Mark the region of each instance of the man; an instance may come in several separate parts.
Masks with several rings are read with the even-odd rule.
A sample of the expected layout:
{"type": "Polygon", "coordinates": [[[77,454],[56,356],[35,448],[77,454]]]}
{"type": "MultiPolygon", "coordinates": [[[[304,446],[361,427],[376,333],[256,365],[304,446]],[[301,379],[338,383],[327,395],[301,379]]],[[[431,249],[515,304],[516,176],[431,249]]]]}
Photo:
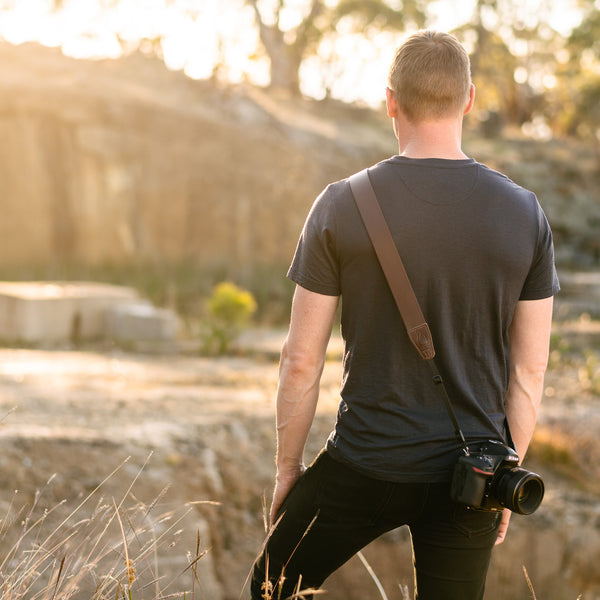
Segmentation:
{"type": "MultiPolygon", "coordinates": [[[[289,333],[282,349],[277,404],[277,475],[271,511],[272,530],[254,569],[251,598],[287,598],[299,590],[316,589],[336,569],[380,534],[405,524],[411,529],[415,569],[415,597],[421,600],[481,600],[492,548],[505,537],[510,514],[471,510],[450,500],[450,480],[460,449],[428,367],[411,344],[351,194],[348,179],[328,186],[315,202],[303,230],[288,276],[296,283],[289,333]],[[340,296],[342,300],[341,324],[345,345],[343,383],[336,425],[323,451],[306,471],[302,455],[316,407],[325,354],[340,296]]],[[[559,288],[554,266],[552,235],[535,195],[465,155],[461,148],[462,120],[475,101],[468,54],[453,36],[423,30],[408,38],[397,52],[390,71],[387,107],[399,145],[399,154],[369,169],[368,173],[434,339],[437,363],[467,441],[494,439],[507,444],[506,420],[521,460],[532,437],[547,362],[553,297],[559,288]]]]}

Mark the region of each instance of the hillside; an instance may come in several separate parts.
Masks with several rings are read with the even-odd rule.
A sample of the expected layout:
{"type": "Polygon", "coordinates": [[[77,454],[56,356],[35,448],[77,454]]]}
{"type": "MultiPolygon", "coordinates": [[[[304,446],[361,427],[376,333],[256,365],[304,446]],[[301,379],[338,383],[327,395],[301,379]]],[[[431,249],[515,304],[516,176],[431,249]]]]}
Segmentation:
{"type": "Polygon", "coordinates": [[[129,261],[142,258],[176,260],[190,256],[205,264],[220,263],[244,265],[251,261],[273,263],[292,250],[308,206],[330,178],[341,178],[351,168],[391,152],[393,144],[383,153],[384,140],[369,125],[375,121],[367,112],[332,123],[312,105],[294,104],[274,98],[257,89],[224,88],[168,71],[160,61],[135,54],[122,60],[79,61],[64,57],[58,50],[29,44],[16,47],[0,43],[3,76],[0,83],[0,175],[4,183],[2,202],[5,216],[0,227],[0,264],[25,263],[76,259],[89,263],[129,261]]]}
{"type": "MultiPolygon", "coordinates": [[[[168,71],[162,62],[136,53],[119,60],[84,61],[67,58],[58,51],[33,44],[14,46],[2,42],[0,52],[4,75],[0,80],[0,176],[3,182],[2,204],[4,217],[0,225],[0,266],[75,261],[91,264],[192,259],[204,265],[222,265],[231,269],[251,269],[254,264],[286,265],[309,205],[326,184],[398,151],[385,115],[333,101],[319,102],[278,96],[250,86],[228,87],[190,79],[181,73],[168,71]]],[[[600,217],[598,154],[572,141],[534,142],[511,135],[501,140],[483,138],[476,127],[479,116],[476,111],[469,117],[465,148],[473,157],[503,170],[538,193],[557,234],[557,251],[560,263],[587,267],[599,264],[598,232],[600,217]]]]}

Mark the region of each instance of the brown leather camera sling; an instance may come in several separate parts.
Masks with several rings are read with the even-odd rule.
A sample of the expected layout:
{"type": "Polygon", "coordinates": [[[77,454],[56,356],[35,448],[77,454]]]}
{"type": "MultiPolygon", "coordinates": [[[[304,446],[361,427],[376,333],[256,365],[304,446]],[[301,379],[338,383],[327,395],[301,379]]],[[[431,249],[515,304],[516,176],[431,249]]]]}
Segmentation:
{"type": "Polygon", "coordinates": [[[441,395],[455,430],[455,434],[464,451],[468,456],[469,450],[441,376],[434,359],[435,351],[432,336],[415,294],[369,178],[367,168],[349,177],[351,189],[356,203],[376,254],[400,313],[409,337],[419,354],[430,366],[433,376],[433,380],[441,395]]]}

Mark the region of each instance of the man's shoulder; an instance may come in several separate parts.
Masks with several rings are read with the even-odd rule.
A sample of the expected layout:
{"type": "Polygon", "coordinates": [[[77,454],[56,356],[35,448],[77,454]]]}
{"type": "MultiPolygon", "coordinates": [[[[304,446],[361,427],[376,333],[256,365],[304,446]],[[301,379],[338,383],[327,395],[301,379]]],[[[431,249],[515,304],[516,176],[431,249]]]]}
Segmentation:
{"type": "Polygon", "coordinates": [[[517,183],[505,174],[481,164],[480,174],[479,197],[485,197],[488,204],[498,207],[502,210],[505,218],[522,223],[528,222],[537,227],[543,219],[544,212],[536,194],[527,188],[517,183]]]}
{"type": "Polygon", "coordinates": [[[511,190],[517,193],[523,193],[529,195],[533,193],[515,181],[505,173],[495,169],[483,163],[477,163],[479,167],[480,171],[479,175],[482,182],[505,188],[507,190],[511,190]]]}
{"type": "MultiPolygon", "coordinates": [[[[361,169],[355,173],[351,174],[344,178],[330,183],[321,193],[317,200],[325,203],[332,204],[342,207],[349,202],[354,202],[349,180],[351,176],[363,170],[361,169]]],[[[371,178],[376,177],[380,173],[385,170],[388,165],[393,159],[389,158],[368,166],[368,171],[371,178]]]]}
{"type": "Polygon", "coordinates": [[[393,157],[389,158],[367,166],[355,172],[350,174],[346,177],[337,181],[332,182],[325,188],[324,192],[330,191],[333,195],[337,194],[346,195],[350,193],[349,180],[351,176],[360,172],[366,168],[368,171],[370,176],[380,171],[385,169],[387,165],[391,164],[393,157]]]}
{"type": "MultiPolygon", "coordinates": [[[[354,201],[349,181],[350,177],[355,173],[351,173],[345,178],[331,182],[326,186],[317,198],[317,204],[325,204],[329,206],[334,206],[343,207],[346,203],[354,201]]],[[[369,173],[378,166],[378,165],[369,166],[369,173]]]]}
{"type": "Polygon", "coordinates": [[[344,212],[353,201],[351,190],[348,179],[347,178],[329,183],[316,198],[309,213],[309,221],[313,223],[326,223],[338,221],[338,215],[344,212]]]}

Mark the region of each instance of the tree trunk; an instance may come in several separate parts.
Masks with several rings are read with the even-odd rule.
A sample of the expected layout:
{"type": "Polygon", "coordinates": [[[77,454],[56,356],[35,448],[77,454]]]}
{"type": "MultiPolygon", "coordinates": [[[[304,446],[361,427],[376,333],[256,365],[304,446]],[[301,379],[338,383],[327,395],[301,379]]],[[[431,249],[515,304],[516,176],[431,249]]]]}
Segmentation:
{"type": "Polygon", "coordinates": [[[300,88],[299,71],[301,63],[301,57],[294,53],[292,48],[284,46],[279,50],[270,55],[271,64],[270,75],[270,87],[277,89],[284,90],[294,95],[300,95],[300,88]]]}
{"type": "Polygon", "coordinates": [[[254,8],[259,28],[260,39],[270,60],[270,87],[285,90],[295,95],[300,95],[300,88],[299,71],[308,43],[306,36],[301,29],[310,27],[321,5],[318,0],[313,0],[313,7],[309,15],[296,32],[296,40],[292,43],[285,41],[285,33],[278,27],[278,18],[274,25],[266,25],[257,6],[257,0],[246,0],[254,8]]]}

